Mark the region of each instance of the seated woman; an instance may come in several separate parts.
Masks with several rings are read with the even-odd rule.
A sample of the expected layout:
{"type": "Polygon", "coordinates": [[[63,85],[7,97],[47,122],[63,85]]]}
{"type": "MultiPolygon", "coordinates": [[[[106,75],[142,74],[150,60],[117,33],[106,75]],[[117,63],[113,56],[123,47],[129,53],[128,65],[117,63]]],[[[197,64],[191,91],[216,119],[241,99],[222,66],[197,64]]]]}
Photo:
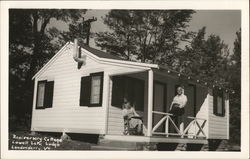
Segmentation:
{"type": "Polygon", "coordinates": [[[136,132],[132,134],[137,135],[142,134],[142,122],[141,118],[136,112],[134,108],[134,107],[131,106],[130,102],[126,102],[128,101],[124,102],[123,114],[124,120],[124,135],[131,134],[131,131],[130,133],[130,129],[136,129],[136,132]]]}

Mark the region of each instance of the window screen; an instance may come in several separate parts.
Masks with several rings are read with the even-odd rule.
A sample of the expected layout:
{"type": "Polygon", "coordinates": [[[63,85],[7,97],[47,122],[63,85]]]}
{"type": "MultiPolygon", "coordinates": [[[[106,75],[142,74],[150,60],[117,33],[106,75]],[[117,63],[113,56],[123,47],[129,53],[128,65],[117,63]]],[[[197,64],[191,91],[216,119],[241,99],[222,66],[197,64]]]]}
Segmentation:
{"type": "Polygon", "coordinates": [[[100,99],[100,94],[101,80],[101,76],[93,76],[92,78],[91,93],[91,104],[98,104],[100,99]]]}
{"type": "Polygon", "coordinates": [[[54,85],[54,81],[49,81],[43,80],[45,81],[38,81],[37,90],[37,95],[36,108],[39,109],[47,108],[51,108],[53,104],[54,85]]]}
{"type": "Polygon", "coordinates": [[[43,107],[44,105],[44,101],[45,87],[46,82],[39,82],[38,84],[37,99],[37,107],[43,107]]]}
{"type": "Polygon", "coordinates": [[[91,76],[86,76],[81,78],[80,101],[80,106],[102,106],[102,100],[103,82],[103,72],[98,72],[100,73],[94,73],[89,75],[91,76]]]}
{"type": "Polygon", "coordinates": [[[220,116],[224,116],[225,114],[225,103],[223,95],[223,92],[219,90],[214,90],[213,96],[214,102],[213,101],[214,108],[213,106],[214,110],[215,111],[213,111],[215,115],[220,116]]]}

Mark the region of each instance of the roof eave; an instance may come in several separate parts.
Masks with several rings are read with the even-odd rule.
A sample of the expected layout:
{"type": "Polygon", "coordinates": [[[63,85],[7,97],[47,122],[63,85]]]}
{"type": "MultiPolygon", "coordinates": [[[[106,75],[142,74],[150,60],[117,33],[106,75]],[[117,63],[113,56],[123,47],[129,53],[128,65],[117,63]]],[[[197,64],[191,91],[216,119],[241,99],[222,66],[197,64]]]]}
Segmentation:
{"type": "Polygon", "coordinates": [[[234,94],[234,90],[227,88],[226,88],[222,86],[218,86],[220,85],[209,82],[194,78],[191,78],[191,77],[187,75],[174,70],[169,68],[165,66],[159,65],[159,69],[161,69],[165,70],[169,72],[172,72],[176,74],[180,77],[186,77],[188,79],[192,79],[196,81],[198,85],[199,84],[200,84],[204,83],[204,87],[205,86],[209,88],[212,87],[214,90],[214,88],[218,88],[222,90],[225,90],[226,92],[234,94]]]}
{"type": "MultiPolygon", "coordinates": [[[[139,67],[152,68],[157,68],[158,70],[159,66],[156,64],[151,64],[135,62],[131,61],[127,61],[115,59],[102,58],[95,55],[87,50],[83,48],[89,55],[96,59],[100,61],[113,63],[118,63],[126,65],[131,65],[139,67]]],[[[39,74],[45,70],[45,68],[49,66],[64,49],[67,45],[72,44],[70,45],[74,45],[74,43],[70,41],[66,43],[52,58],[32,77],[32,80],[36,78],[39,74]]]]}
{"type": "Polygon", "coordinates": [[[50,63],[52,63],[60,53],[61,52],[63,51],[70,42],[68,42],[53,56],[38,72],[32,77],[32,80],[38,76],[49,64],[50,66],[50,63]]]}

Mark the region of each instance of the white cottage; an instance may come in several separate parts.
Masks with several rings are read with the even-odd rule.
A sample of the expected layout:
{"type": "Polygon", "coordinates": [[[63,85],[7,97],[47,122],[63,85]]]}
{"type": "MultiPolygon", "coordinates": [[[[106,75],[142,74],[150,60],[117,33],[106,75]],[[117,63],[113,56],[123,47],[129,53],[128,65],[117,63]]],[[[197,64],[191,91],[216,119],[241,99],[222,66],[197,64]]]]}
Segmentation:
{"type": "Polygon", "coordinates": [[[107,53],[85,46],[79,47],[79,55],[75,44],[68,41],[55,55],[33,78],[35,80],[34,95],[31,131],[37,131],[73,133],[101,134],[105,140],[118,140],[154,143],[164,142],[208,144],[209,139],[229,139],[229,93],[222,89],[184,75],[165,67],[154,64],[150,64],[127,61],[107,53]],[[122,112],[122,103],[125,96],[135,105],[135,111],[143,117],[143,136],[123,135],[124,123],[122,112]],[[180,84],[184,86],[184,93],[188,98],[188,102],[185,108],[184,121],[184,129],[180,130],[173,121],[169,112],[169,107],[175,94],[176,87],[180,84]]]}

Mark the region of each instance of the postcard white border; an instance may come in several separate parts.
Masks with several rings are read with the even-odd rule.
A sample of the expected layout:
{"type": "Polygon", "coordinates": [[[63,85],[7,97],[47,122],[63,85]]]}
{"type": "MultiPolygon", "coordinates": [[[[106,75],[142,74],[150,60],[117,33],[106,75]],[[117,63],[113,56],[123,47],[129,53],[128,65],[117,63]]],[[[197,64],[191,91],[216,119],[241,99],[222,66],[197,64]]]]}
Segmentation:
{"type": "Polygon", "coordinates": [[[249,4],[248,0],[221,0],[217,1],[213,0],[169,0],[167,1],[1,1],[1,41],[0,45],[1,51],[1,143],[2,157],[7,158],[69,158],[131,158],[193,158],[249,158],[249,4]],[[242,102],[241,104],[242,108],[241,113],[242,117],[241,119],[242,123],[241,128],[242,128],[241,135],[241,152],[165,152],[150,152],[146,151],[132,152],[128,151],[124,152],[110,151],[38,151],[18,151],[8,150],[8,104],[8,51],[8,8],[63,8],[67,9],[71,8],[92,9],[167,9],[190,9],[199,10],[206,9],[221,10],[225,9],[240,10],[242,11],[241,21],[242,31],[242,88],[242,102]]]}

